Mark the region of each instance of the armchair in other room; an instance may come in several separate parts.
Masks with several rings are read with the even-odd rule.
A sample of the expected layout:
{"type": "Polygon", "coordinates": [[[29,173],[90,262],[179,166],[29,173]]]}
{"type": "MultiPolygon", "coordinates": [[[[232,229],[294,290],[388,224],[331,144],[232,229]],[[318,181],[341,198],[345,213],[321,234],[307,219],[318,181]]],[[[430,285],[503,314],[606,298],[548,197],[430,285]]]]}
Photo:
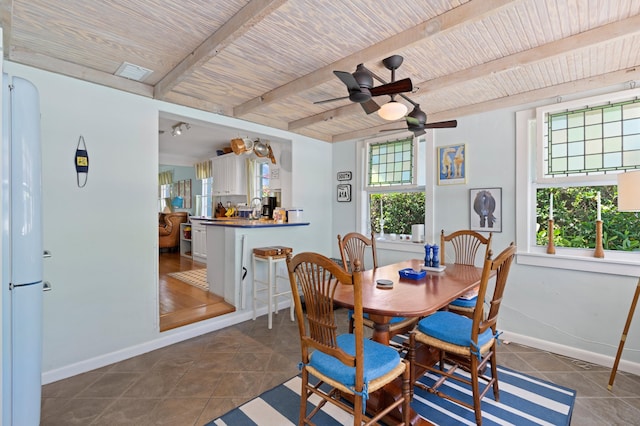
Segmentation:
{"type": "Polygon", "coordinates": [[[176,212],[174,213],[159,213],[159,249],[166,248],[172,249],[178,247],[179,247],[180,228],[180,224],[188,221],[188,212],[176,212]]]}

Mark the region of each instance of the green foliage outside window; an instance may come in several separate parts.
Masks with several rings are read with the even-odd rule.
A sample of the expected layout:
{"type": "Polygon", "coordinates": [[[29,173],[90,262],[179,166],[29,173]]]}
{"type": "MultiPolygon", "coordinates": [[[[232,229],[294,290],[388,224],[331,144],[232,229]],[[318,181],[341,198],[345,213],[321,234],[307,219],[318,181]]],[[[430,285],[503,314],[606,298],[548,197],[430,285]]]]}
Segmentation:
{"type": "Polygon", "coordinates": [[[398,234],[411,234],[411,225],[416,224],[423,224],[425,220],[425,192],[398,192],[396,193],[371,194],[369,210],[370,214],[371,231],[375,233],[380,233],[380,208],[382,199],[382,208],[384,219],[384,233],[387,234],[393,233],[398,234]]]}
{"type": "Polygon", "coordinates": [[[553,193],[554,234],[553,239],[555,246],[560,247],[587,248],[595,248],[597,207],[596,197],[598,190],[601,194],[601,219],[603,223],[603,249],[610,250],[632,251],[640,249],[640,218],[637,213],[627,212],[619,212],[617,208],[617,186],[554,188],[542,188],[537,190],[537,199],[536,208],[537,224],[536,241],[538,245],[548,245],[548,229],[550,193],[553,193]]]}

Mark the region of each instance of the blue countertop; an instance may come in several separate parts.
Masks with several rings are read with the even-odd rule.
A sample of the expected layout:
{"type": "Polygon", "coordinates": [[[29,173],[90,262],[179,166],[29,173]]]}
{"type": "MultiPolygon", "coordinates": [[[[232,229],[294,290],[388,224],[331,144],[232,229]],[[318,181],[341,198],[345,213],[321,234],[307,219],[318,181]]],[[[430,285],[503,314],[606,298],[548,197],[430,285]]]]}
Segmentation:
{"type": "Polygon", "coordinates": [[[200,223],[204,225],[241,228],[270,228],[283,227],[306,226],[310,224],[309,222],[297,223],[276,223],[272,221],[241,219],[223,219],[219,220],[214,219],[206,221],[200,223]]]}

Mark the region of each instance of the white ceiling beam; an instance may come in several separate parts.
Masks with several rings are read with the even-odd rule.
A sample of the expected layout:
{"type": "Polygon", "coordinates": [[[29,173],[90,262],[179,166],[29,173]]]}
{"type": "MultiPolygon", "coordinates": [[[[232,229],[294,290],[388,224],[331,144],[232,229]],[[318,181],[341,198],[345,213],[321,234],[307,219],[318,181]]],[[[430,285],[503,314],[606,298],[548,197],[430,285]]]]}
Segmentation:
{"type": "Polygon", "coordinates": [[[452,30],[461,25],[480,20],[486,16],[495,13],[502,8],[519,0],[484,0],[480,1],[471,1],[415,26],[347,57],[341,59],[297,79],[278,87],[235,107],[233,115],[237,117],[243,116],[260,107],[283,99],[315,86],[325,83],[334,78],[333,70],[340,69],[349,69],[360,63],[364,63],[381,59],[398,50],[404,48],[440,33],[452,30]]]}
{"type": "Polygon", "coordinates": [[[13,0],[1,0],[0,5],[0,26],[2,27],[3,57],[8,59],[10,50],[12,34],[12,24],[13,4],[13,0]]]}
{"type": "Polygon", "coordinates": [[[10,60],[14,62],[28,65],[40,69],[90,82],[123,91],[151,98],[153,95],[153,86],[140,82],[116,76],[112,74],[100,71],[66,61],[46,55],[18,49],[12,48],[10,53],[10,60]]]}
{"type": "Polygon", "coordinates": [[[286,0],[252,0],[247,4],[178,64],[164,77],[155,85],[154,94],[155,99],[163,99],[176,86],[189,77],[207,62],[220,53],[237,39],[243,35],[252,27],[286,2],[286,0]]]}

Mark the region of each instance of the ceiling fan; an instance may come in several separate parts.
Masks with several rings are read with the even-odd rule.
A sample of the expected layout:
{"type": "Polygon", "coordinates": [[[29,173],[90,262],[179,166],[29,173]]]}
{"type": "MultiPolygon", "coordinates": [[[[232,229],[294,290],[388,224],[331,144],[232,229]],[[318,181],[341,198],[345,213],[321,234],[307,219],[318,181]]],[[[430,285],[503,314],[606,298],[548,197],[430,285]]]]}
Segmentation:
{"type": "MultiPolygon", "coordinates": [[[[431,123],[426,123],[426,119],[427,117],[425,112],[421,110],[419,105],[410,101],[414,106],[414,108],[405,118],[408,130],[413,132],[415,136],[419,136],[425,134],[425,129],[442,128],[453,128],[457,127],[457,120],[453,120],[431,123]]],[[[394,131],[403,130],[405,129],[384,129],[383,131],[394,131]]]]}
{"type": "Polygon", "coordinates": [[[363,64],[359,64],[354,73],[350,73],[342,71],[332,71],[347,87],[349,95],[344,97],[330,99],[314,102],[314,104],[318,104],[347,99],[360,104],[366,113],[370,114],[381,108],[371,97],[386,95],[394,95],[413,90],[413,86],[411,80],[407,78],[373,87],[373,74],[363,64]]]}

